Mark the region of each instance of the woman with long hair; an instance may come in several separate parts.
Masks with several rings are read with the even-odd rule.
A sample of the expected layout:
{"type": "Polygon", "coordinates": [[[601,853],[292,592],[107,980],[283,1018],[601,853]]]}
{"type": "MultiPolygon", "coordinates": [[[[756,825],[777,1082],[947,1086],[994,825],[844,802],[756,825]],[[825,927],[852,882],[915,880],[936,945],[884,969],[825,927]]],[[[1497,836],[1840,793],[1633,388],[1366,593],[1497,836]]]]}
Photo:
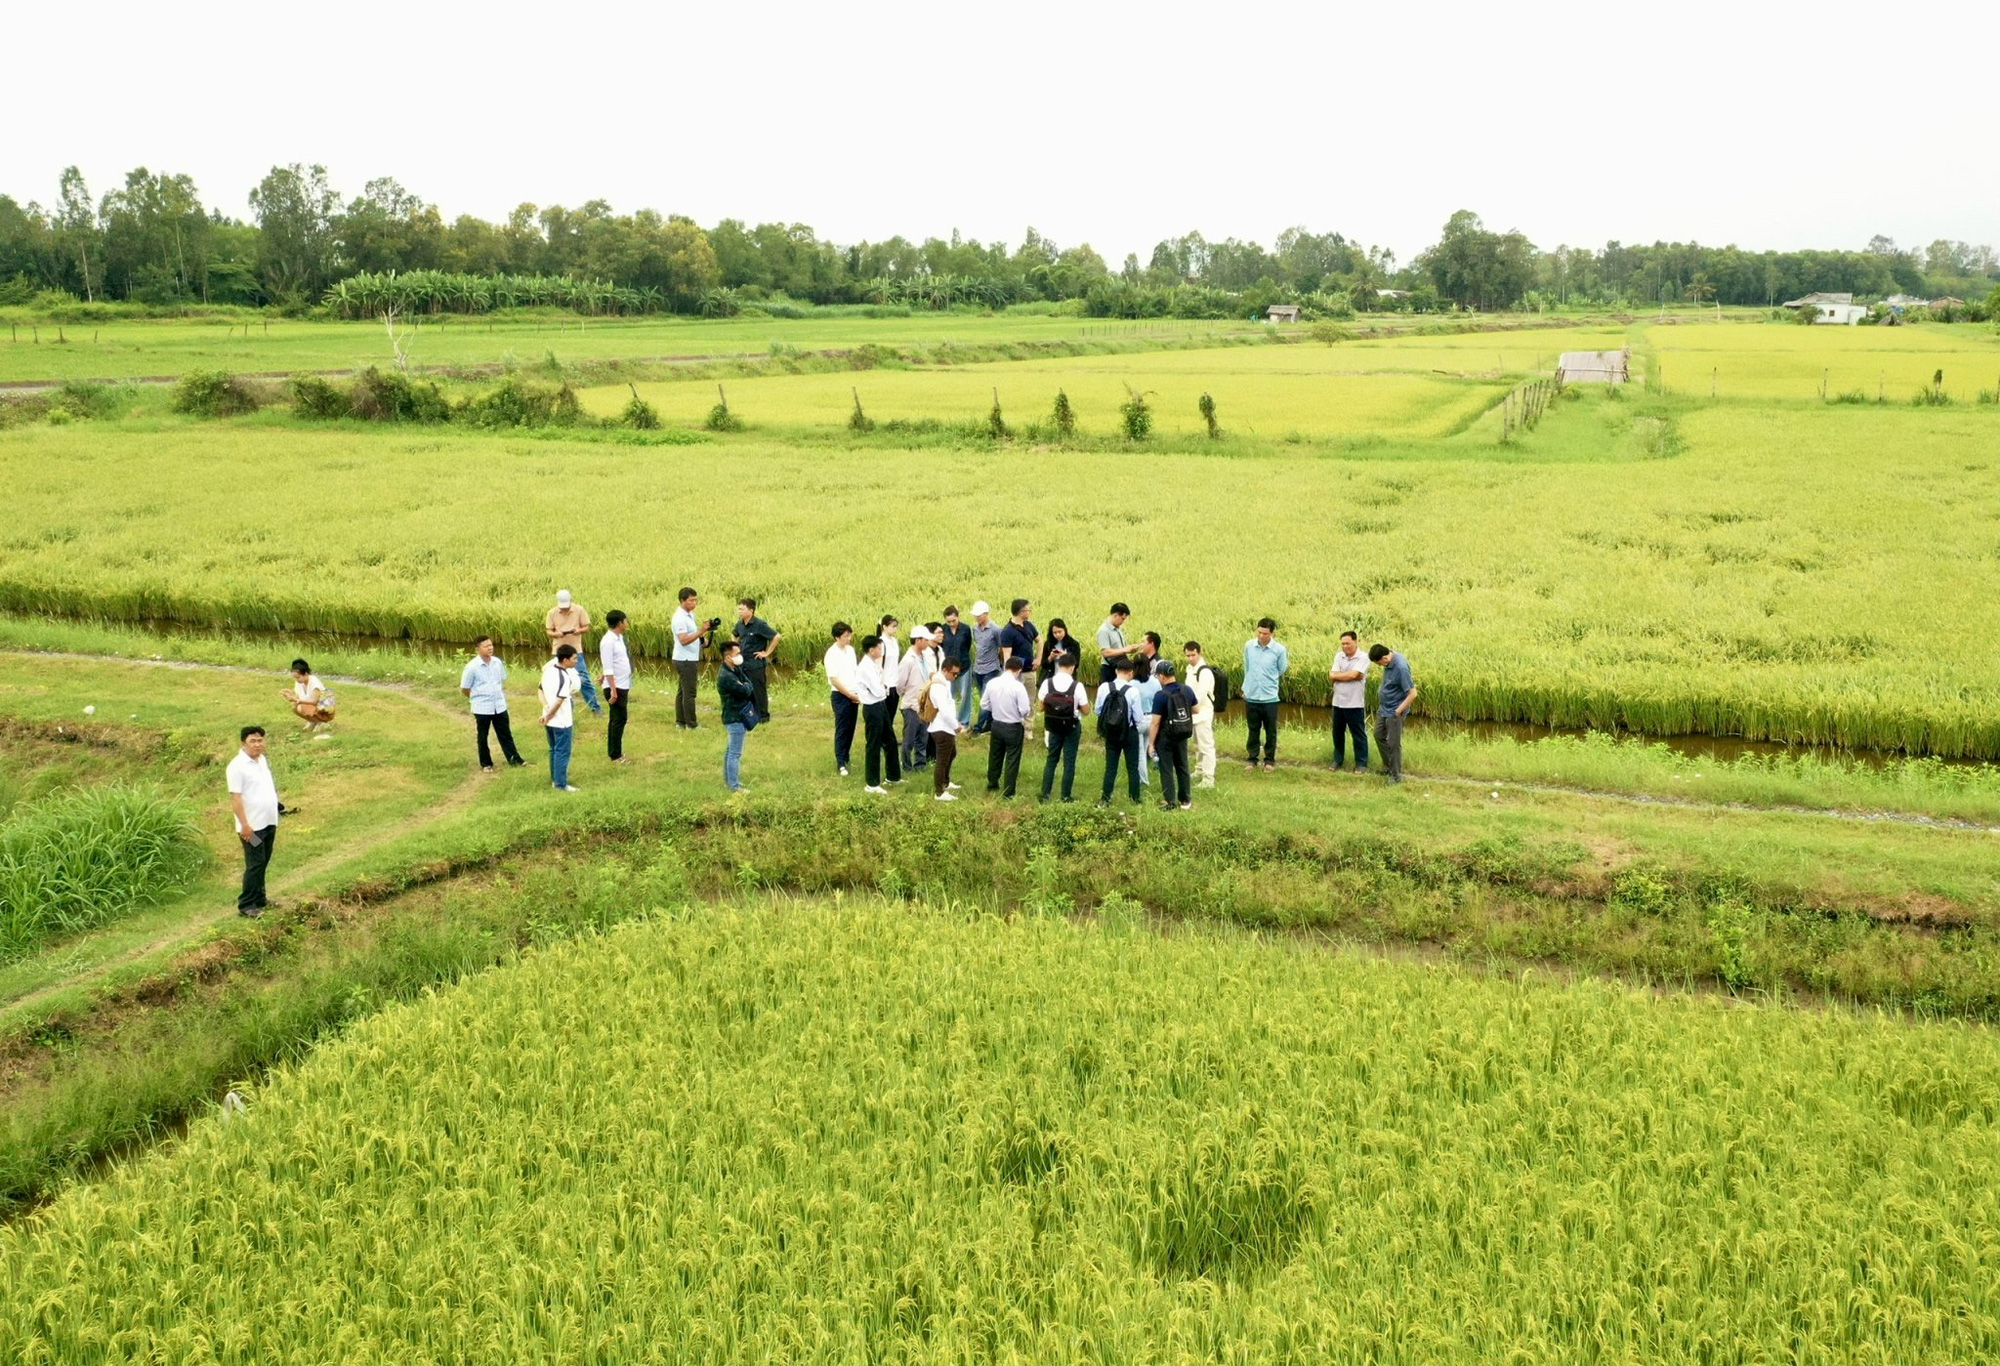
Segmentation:
{"type": "Polygon", "coordinates": [[[1081,665],[1081,648],[1079,642],[1071,636],[1063,619],[1057,618],[1050,621],[1039,659],[1036,675],[1038,682],[1045,682],[1054,674],[1058,657],[1066,658],[1073,670],[1081,665]]]}

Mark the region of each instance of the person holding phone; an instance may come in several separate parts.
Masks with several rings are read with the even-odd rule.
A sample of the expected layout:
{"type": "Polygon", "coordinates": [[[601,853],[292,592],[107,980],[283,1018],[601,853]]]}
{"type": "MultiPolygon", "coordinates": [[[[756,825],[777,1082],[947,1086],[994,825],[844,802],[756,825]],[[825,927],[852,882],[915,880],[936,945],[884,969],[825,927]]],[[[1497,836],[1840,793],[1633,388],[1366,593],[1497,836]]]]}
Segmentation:
{"type": "Polygon", "coordinates": [[[686,585],[679,592],[679,607],[674,614],[671,627],[673,638],[672,659],[677,676],[676,725],[685,729],[697,729],[697,694],[700,659],[709,637],[720,624],[720,618],[710,618],[705,624],[694,615],[699,602],[697,589],[686,585]]]}
{"type": "Polygon", "coordinates": [[[244,852],[244,869],[237,907],[239,915],[253,919],[272,907],[266,896],[266,874],[273,852],[282,807],[265,751],[267,738],[263,726],[247,725],[240,730],[240,751],[226,766],[226,779],[236,830],[244,852]]]}

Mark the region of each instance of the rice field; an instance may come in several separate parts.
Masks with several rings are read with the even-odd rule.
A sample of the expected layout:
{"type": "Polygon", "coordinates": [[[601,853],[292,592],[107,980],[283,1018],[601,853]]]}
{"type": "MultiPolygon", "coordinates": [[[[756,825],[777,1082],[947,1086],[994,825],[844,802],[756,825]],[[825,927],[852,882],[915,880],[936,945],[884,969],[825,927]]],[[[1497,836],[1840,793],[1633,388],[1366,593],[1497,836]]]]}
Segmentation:
{"type": "MultiPolygon", "coordinates": [[[[1462,430],[1525,377],[1550,373],[1561,350],[1619,348],[1626,334],[1602,329],[1553,329],[1526,332],[1360,339],[1328,345],[1300,337],[1292,344],[1024,360],[843,374],[781,375],[730,381],[726,386],[732,410],[751,423],[839,427],[848,421],[857,393],[868,416],[876,420],[985,422],[997,395],[1009,424],[1047,424],[1055,393],[1065,391],[1077,410],[1078,429],[1088,434],[1112,435],[1121,431],[1119,407],[1137,390],[1154,406],[1154,431],[1175,438],[1205,434],[1197,400],[1212,392],[1225,430],[1261,437],[1447,436],[1462,430]]],[[[669,380],[637,386],[668,422],[699,423],[718,398],[714,383],[669,380]]],[[[626,385],[610,385],[582,391],[584,406],[601,417],[618,414],[632,395],[626,385]]]]}
{"type": "Polygon", "coordinates": [[[1116,906],[1095,926],[849,905],[785,906],[657,922],[542,953],[414,1005],[386,1010],[251,1096],[248,1109],[0,1231],[0,1355],[15,1363],[302,1361],[1581,1360],[1977,1361],[2000,1351],[1999,1045],[1983,1030],[1649,996],[1602,985],[1517,984],[1240,936],[1138,934],[1116,906]]]}
{"type": "Polygon", "coordinates": [[[1973,403],[1982,390],[2000,394],[2000,337],[1991,326],[1923,324],[1899,327],[1786,326],[1711,324],[1647,326],[1643,343],[1654,351],[1660,376],[1671,391],[1702,397],[1713,394],[1722,399],[1819,401],[1823,384],[1827,399],[1858,396],[1862,401],[1906,405],[1943,370],[1945,392],[1959,403],[1973,403]]]}
{"type": "MultiPolygon", "coordinates": [[[[1170,353],[956,366],[947,369],[783,376],[734,381],[724,385],[732,411],[748,422],[838,428],[848,420],[858,394],[866,414],[876,421],[986,422],[997,396],[1009,425],[1048,424],[1055,395],[1064,391],[1075,408],[1078,432],[1110,437],[1121,432],[1120,407],[1134,390],[1143,392],[1153,409],[1153,431],[1165,437],[1188,437],[1206,432],[1197,402],[1213,390],[1226,430],[1278,438],[1293,433],[1322,437],[1381,435],[1444,436],[1462,429],[1497,402],[1510,386],[1499,376],[1470,378],[1401,372],[1359,373],[1296,347],[1269,347],[1246,354],[1278,363],[1257,367],[1216,366],[1217,352],[1170,353]]],[[[698,424],[719,399],[714,384],[671,382],[638,385],[638,392],[670,423],[698,424]]],[[[593,414],[613,417],[628,403],[632,391],[621,385],[585,390],[579,397],[593,414]]]]}
{"type": "MultiPolygon", "coordinates": [[[[17,502],[0,540],[0,608],[231,627],[464,641],[481,632],[535,647],[555,587],[571,587],[595,613],[624,608],[641,652],[662,653],[678,586],[694,582],[717,604],[749,591],[785,633],[782,660],[816,662],[828,623],[1023,596],[1086,631],[1117,598],[1137,608],[1132,628],[1203,641],[1228,664],[1260,615],[1273,614],[1294,653],[1288,696],[1324,701],[1326,664],[1344,627],[1406,650],[1416,665],[1426,714],[2000,758],[2000,563],[1991,509],[2000,498],[2000,408],[1742,404],[1591,391],[1505,447],[1490,414],[1457,438],[1185,439],[1137,454],[1118,439],[1063,451],[1023,442],[854,440],[841,424],[797,422],[685,446],[645,447],[434,430],[154,419],[20,428],[0,436],[0,467],[17,502]]],[[[967,383],[959,374],[870,372],[860,382],[967,383]]],[[[1224,429],[1249,426],[1217,371],[1224,429]]],[[[1297,347],[1213,352],[1224,365],[1297,347]]],[[[1138,358],[1186,367],[1192,352],[1138,358]]]]}
{"type": "MultiPolygon", "coordinates": [[[[1212,321],[1087,319],[1010,313],[998,315],[921,314],[903,318],[871,318],[849,314],[793,319],[759,318],[708,320],[685,317],[622,319],[445,317],[416,320],[407,349],[412,362],[420,366],[537,365],[552,353],[560,362],[770,353],[773,344],[805,350],[875,345],[928,347],[955,341],[980,345],[1061,340],[1170,341],[1252,330],[1257,324],[1212,321]]],[[[380,322],[276,320],[154,320],[67,324],[12,322],[0,314],[0,381],[168,376],[196,369],[278,373],[389,364],[393,358],[380,322]]]]}

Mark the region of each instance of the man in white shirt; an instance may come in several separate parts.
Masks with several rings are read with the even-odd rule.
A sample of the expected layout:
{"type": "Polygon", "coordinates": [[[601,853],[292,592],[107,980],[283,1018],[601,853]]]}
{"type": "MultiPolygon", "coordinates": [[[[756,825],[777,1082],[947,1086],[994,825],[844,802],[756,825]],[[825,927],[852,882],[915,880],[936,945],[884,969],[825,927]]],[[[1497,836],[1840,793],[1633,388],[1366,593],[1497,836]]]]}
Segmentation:
{"type": "Polygon", "coordinates": [[[255,918],[271,907],[266,897],[265,879],[275,842],[281,805],[265,752],[266,735],[262,726],[245,726],[240,733],[241,749],[225,768],[237,836],[243,845],[245,865],[237,907],[241,916],[255,918]]]}
{"type": "Polygon", "coordinates": [[[1215,670],[1205,659],[1199,641],[1187,641],[1184,646],[1184,657],[1187,665],[1185,685],[1194,693],[1196,703],[1193,715],[1196,780],[1201,787],[1213,788],[1217,761],[1214,730],[1215,716],[1215,670]]]}
{"type": "Polygon", "coordinates": [[[957,660],[945,659],[926,686],[934,716],[928,727],[931,745],[936,755],[934,778],[934,799],[938,801],[957,801],[956,791],[961,786],[949,778],[956,756],[956,737],[963,727],[958,718],[952,686],[961,668],[957,660]]]}
{"type": "Polygon", "coordinates": [[[676,723],[680,728],[693,729],[697,727],[696,705],[699,667],[702,651],[708,636],[720,622],[714,618],[704,623],[694,615],[699,600],[696,589],[688,585],[680,590],[679,606],[672,618],[673,647],[672,658],[677,676],[676,723]]]}
{"type": "MultiPolygon", "coordinates": [[[[1062,771],[1062,802],[1072,802],[1075,770],[1084,721],[1091,709],[1088,691],[1078,678],[1068,656],[1059,656],[1055,670],[1039,687],[1047,743],[1039,801],[1046,803],[1050,798],[1058,765],[1062,771]]],[[[1115,661],[1107,666],[1115,671],[1115,661]]]]}
{"type": "Polygon", "coordinates": [[[901,656],[901,646],[899,638],[900,626],[899,620],[893,615],[885,613],[878,626],[878,631],[883,643],[883,662],[885,671],[892,680],[898,678],[901,656]]]}
{"type": "Polygon", "coordinates": [[[869,635],[862,641],[863,653],[857,669],[856,688],[863,718],[865,792],[885,796],[888,789],[882,785],[885,755],[888,783],[902,782],[902,771],[895,740],[893,704],[891,700],[891,682],[882,668],[882,642],[879,636],[869,635]]]}
{"type": "Polygon", "coordinates": [[[839,776],[848,777],[852,742],[861,705],[858,683],[858,663],[853,645],[853,628],[842,620],[833,624],[832,631],[833,642],[822,659],[830,692],[834,721],[833,747],[839,776]]]}
{"type": "Polygon", "coordinates": [[[578,650],[566,644],[557,648],[555,655],[543,669],[539,689],[541,717],[548,743],[552,785],[558,790],[572,792],[579,790],[568,783],[568,769],[572,751],[574,719],[573,701],[580,689],[576,665],[578,650]]]}
{"type": "Polygon", "coordinates": [[[609,716],[607,731],[607,753],[612,763],[627,763],[622,752],[622,741],[627,722],[627,709],[632,680],[632,664],[625,637],[629,624],[626,614],[619,610],[611,610],[605,617],[606,630],[600,641],[600,669],[609,716]]]}
{"type": "Polygon", "coordinates": [[[1021,654],[1008,656],[1001,673],[989,687],[983,704],[990,711],[992,740],[989,747],[987,792],[1000,792],[1004,776],[1004,798],[1011,799],[1015,794],[1027,726],[1032,714],[1033,700],[1022,681],[1022,673],[1027,661],[1021,654]]]}
{"type": "Polygon", "coordinates": [[[921,700],[936,671],[936,657],[928,628],[918,625],[913,631],[911,648],[896,668],[893,675],[904,725],[901,761],[903,768],[914,772],[928,767],[929,761],[926,726],[920,715],[921,700]]]}
{"type": "Polygon", "coordinates": [[[1331,667],[1334,751],[1333,769],[1338,770],[1344,766],[1347,739],[1351,734],[1355,755],[1355,772],[1366,772],[1369,768],[1369,748],[1367,734],[1365,695],[1368,661],[1359,649],[1357,634],[1351,630],[1341,633],[1339,649],[1331,667]]]}

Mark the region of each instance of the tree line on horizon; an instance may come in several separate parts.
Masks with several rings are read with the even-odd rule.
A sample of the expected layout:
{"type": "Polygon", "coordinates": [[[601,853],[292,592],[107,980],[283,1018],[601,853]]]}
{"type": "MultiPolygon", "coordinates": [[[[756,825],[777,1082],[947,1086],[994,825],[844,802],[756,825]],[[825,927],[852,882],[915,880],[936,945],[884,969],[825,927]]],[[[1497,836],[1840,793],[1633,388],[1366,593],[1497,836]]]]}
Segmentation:
{"type": "Polygon", "coordinates": [[[1273,303],[1304,303],[1314,314],[1706,303],[1766,306],[1816,291],[1984,298],[2000,277],[1994,248],[1940,239],[1919,252],[1877,236],[1862,250],[1749,251],[1684,242],[1539,249],[1519,231],[1492,231],[1469,209],[1452,214],[1435,243],[1401,266],[1391,251],[1302,227],[1287,228],[1271,245],[1185,232],[1113,267],[1087,243],[1062,248],[1030,226],[1019,246],[960,237],[837,244],[804,225],[723,220],[711,227],[649,209],[621,215],[602,199],[575,208],[521,204],[500,223],[462,214],[447,223],[440,209],[386,176],[345,201],[319,165],[274,166],[250,195],[247,219],[204,205],[190,176],[134,169],[120,187],[94,199],[77,167],[64,170],[52,207],[0,193],[0,304],[118,301],[158,306],[235,305],[345,311],[342,282],[418,274],[461,282],[427,291],[428,307],[473,309],[545,301],[589,311],[730,314],[751,306],[870,304],[908,309],[993,308],[1047,300],[1099,317],[1258,317],[1273,303]],[[467,279],[549,283],[477,289],[467,279]]]}

